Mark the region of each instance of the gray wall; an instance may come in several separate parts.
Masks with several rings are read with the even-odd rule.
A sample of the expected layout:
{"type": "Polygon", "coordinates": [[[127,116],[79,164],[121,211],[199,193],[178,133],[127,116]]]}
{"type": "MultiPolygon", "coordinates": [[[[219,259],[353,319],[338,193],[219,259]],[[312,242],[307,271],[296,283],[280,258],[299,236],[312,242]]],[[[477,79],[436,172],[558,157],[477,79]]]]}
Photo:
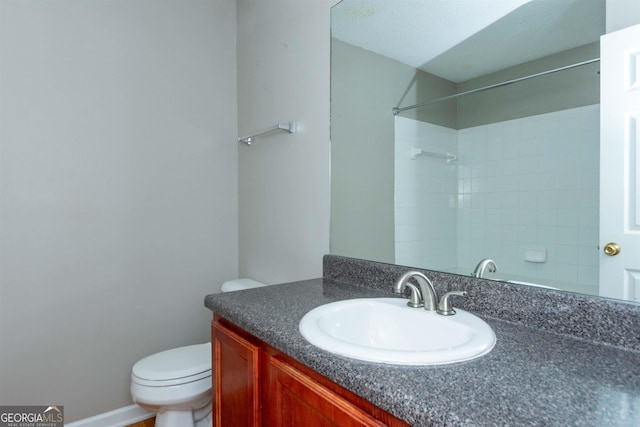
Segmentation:
{"type": "MultiPolygon", "coordinates": [[[[405,106],[427,99],[434,99],[455,92],[455,84],[428,74],[398,62],[332,38],[331,109],[331,253],[385,262],[394,262],[394,117],[390,109],[398,105],[405,106]]],[[[455,101],[402,114],[449,127],[455,127],[455,101]]]]}
{"type": "Polygon", "coordinates": [[[329,10],[334,1],[322,0],[305,1],[293,0],[238,0],[238,133],[243,136],[288,120],[297,120],[300,128],[296,134],[276,133],[260,138],[250,147],[243,145],[239,146],[239,215],[240,275],[271,283],[276,283],[322,276],[322,256],[329,251],[330,170],[329,107],[329,35],[330,31],[329,10]]]}
{"type": "Polygon", "coordinates": [[[1,1],[0,147],[1,193],[0,241],[0,403],[5,404],[63,404],[68,422],[131,404],[129,386],[131,366],[142,357],[161,350],[208,340],[211,312],[203,307],[203,297],[238,274],[237,215],[236,70],[235,66],[236,6],[233,0],[103,0],[1,1]]]}
{"type": "MultiPolygon", "coordinates": [[[[567,109],[599,103],[599,63],[594,63],[520,82],[515,84],[458,97],[458,119],[457,128],[460,129],[567,109]]],[[[600,56],[599,43],[597,42],[512,67],[458,84],[458,93],[482,87],[596,58],[600,56]]]]}

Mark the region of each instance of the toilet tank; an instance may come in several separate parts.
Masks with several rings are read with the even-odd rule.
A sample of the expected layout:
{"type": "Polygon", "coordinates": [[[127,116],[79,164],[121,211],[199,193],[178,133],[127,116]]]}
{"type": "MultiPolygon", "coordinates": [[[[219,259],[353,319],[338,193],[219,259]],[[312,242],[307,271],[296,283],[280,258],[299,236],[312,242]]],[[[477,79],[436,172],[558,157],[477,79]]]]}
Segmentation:
{"type": "Polygon", "coordinates": [[[230,280],[223,283],[221,288],[221,292],[229,292],[234,291],[254,288],[268,286],[267,284],[248,278],[240,278],[238,279],[230,280]]]}

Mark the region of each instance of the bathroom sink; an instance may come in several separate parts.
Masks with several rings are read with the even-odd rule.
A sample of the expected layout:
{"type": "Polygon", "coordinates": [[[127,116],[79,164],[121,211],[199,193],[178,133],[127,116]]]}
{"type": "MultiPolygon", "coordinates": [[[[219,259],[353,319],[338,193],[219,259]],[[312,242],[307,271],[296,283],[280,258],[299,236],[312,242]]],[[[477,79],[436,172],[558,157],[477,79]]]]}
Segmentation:
{"type": "Polygon", "coordinates": [[[327,304],[309,311],[300,321],[299,329],[304,338],[312,344],[332,353],[356,359],[389,364],[408,365],[433,365],[446,364],[470,360],[488,354],[495,345],[495,334],[489,325],[471,313],[458,309],[454,316],[445,316],[419,308],[411,308],[407,306],[407,300],[399,298],[374,298],[346,300],[327,304]]]}

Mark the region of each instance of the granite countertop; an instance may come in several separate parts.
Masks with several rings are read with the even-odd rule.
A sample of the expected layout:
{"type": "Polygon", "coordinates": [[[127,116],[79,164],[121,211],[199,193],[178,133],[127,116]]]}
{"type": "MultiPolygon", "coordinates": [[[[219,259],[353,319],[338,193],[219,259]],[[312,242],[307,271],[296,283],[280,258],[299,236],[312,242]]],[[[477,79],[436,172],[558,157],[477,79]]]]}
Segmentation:
{"type": "Polygon", "coordinates": [[[230,293],[207,295],[205,305],[217,314],[340,385],[414,426],[521,426],[640,426],[640,352],[622,349],[530,328],[526,326],[480,315],[494,330],[497,338],[496,346],[488,355],[471,361],[448,365],[419,367],[397,366],[365,362],[334,355],[309,344],[298,331],[298,323],[305,313],[318,306],[343,299],[370,297],[389,297],[389,293],[348,284],[328,279],[309,280],[230,293]]]}

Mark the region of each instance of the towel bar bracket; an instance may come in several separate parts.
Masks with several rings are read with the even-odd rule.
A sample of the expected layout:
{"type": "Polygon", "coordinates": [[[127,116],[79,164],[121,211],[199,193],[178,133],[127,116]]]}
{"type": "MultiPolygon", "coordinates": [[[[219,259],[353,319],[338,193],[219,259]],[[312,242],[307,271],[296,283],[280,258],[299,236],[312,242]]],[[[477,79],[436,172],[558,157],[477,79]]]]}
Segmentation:
{"type": "Polygon", "coordinates": [[[260,136],[276,131],[283,130],[291,134],[296,132],[296,121],[290,121],[285,123],[279,123],[273,127],[260,131],[248,136],[244,137],[238,138],[238,142],[242,142],[248,145],[252,145],[256,138],[256,137],[260,136]]]}

